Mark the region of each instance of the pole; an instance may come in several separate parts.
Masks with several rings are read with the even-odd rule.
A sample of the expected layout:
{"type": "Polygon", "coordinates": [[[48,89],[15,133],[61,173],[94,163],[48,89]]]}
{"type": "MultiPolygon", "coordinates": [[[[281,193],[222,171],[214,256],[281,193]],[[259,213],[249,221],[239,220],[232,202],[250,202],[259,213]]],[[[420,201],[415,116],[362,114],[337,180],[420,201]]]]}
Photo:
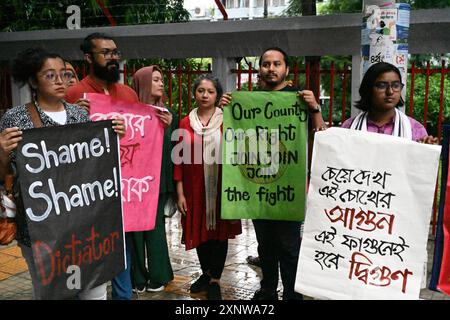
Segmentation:
{"type": "Polygon", "coordinates": [[[402,94],[404,100],[406,95],[408,47],[409,20],[410,14],[410,5],[405,3],[396,3],[395,1],[379,0],[363,0],[363,24],[361,46],[361,53],[362,61],[360,71],[362,77],[369,67],[373,64],[380,62],[387,62],[396,66],[400,71],[404,86],[402,94]]]}
{"type": "Polygon", "coordinates": [[[268,5],[267,0],[264,0],[264,13],[263,11],[264,18],[267,18],[268,16],[268,5]]]}

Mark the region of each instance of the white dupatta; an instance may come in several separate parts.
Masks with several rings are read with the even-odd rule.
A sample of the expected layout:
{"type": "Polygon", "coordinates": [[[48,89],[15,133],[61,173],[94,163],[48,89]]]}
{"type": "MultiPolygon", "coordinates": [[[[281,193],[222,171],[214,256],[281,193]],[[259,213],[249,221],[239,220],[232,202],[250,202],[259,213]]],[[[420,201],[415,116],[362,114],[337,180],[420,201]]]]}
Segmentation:
{"type": "Polygon", "coordinates": [[[206,230],[215,230],[216,226],[216,216],[218,177],[218,165],[221,160],[221,138],[222,134],[220,129],[223,122],[223,113],[222,109],[216,107],[214,112],[207,126],[203,126],[198,116],[198,108],[193,109],[189,114],[190,125],[196,134],[202,136],[203,140],[203,162],[205,187],[206,209],[206,230]]]}
{"type": "MultiPolygon", "coordinates": [[[[395,112],[396,112],[395,116],[394,129],[392,133],[393,136],[402,137],[407,139],[412,140],[412,130],[410,121],[407,115],[402,112],[395,107],[395,112]]],[[[368,111],[362,112],[355,117],[351,124],[350,129],[356,130],[367,131],[367,121],[368,111]]]]}

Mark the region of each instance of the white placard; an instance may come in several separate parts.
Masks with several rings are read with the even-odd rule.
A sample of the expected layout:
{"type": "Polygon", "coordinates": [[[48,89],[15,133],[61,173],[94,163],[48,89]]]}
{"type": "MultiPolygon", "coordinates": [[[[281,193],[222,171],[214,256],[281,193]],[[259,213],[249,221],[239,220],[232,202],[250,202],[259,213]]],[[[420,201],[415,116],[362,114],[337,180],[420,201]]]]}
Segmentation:
{"type": "Polygon", "coordinates": [[[441,147],[422,144],[405,139],[386,135],[338,128],[333,128],[315,134],[315,138],[304,231],[299,259],[295,290],[309,296],[325,299],[418,299],[422,280],[431,213],[441,147]]]}

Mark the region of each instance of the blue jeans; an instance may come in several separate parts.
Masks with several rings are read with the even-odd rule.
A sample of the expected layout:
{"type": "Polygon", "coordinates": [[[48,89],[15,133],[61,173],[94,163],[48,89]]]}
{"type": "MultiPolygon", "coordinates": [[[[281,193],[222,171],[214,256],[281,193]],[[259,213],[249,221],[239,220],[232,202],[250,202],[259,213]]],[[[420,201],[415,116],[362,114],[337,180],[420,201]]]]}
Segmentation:
{"type": "Polygon", "coordinates": [[[112,281],[112,300],[132,300],[132,295],[131,270],[131,247],[132,243],[131,238],[131,234],[125,233],[126,252],[126,256],[127,268],[115,277],[112,281]]]}

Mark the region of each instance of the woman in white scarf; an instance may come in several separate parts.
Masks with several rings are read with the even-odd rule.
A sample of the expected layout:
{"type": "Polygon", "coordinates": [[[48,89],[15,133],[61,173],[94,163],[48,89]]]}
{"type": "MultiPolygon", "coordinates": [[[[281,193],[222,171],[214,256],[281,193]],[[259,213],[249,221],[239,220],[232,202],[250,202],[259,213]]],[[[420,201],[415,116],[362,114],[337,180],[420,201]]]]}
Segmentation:
{"type": "MultiPolygon", "coordinates": [[[[207,291],[209,300],[221,300],[221,295],[219,282],[225,263],[228,246],[228,240],[241,233],[241,226],[240,221],[220,220],[220,177],[221,145],[223,114],[221,109],[216,106],[222,94],[222,89],[218,80],[208,75],[203,75],[198,78],[194,85],[195,99],[198,107],[192,110],[189,115],[180,121],[182,152],[182,164],[175,164],[174,179],[177,183],[177,206],[182,215],[183,236],[182,240],[185,244],[187,250],[196,248],[203,275],[189,287],[192,294],[207,291]]],[[[175,163],[181,162],[173,159],[175,163]]]]}
{"type": "Polygon", "coordinates": [[[349,119],[343,123],[342,127],[357,130],[367,131],[392,135],[424,143],[435,144],[439,141],[432,136],[429,136],[424,126],[414,119],[408,116],[397,108],[405,105],[401,95],[403,85],[399,69],[390,63],[382,62],[373,65],[366,72],[361,83],[359,91],[361,99],[357,101],[355,107],[363,111],[355,117],[349,119]]]}

